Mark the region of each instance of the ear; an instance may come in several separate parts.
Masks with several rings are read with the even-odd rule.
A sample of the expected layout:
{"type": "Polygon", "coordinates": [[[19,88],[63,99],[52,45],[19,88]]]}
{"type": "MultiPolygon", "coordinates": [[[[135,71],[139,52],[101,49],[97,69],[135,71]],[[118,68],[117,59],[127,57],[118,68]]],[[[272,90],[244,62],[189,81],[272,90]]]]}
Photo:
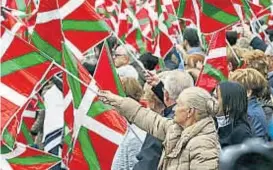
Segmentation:
{"type": "Polygon", "coordinates": [[[233,70],[233,67],[231,62],[228,63],[228,68],[230,72],[233,70]]]}
{"type": "Polygon", "coordinates": [[[196,110],[195,108],[190,108],[188,113],[187,116],[189,118],[193,116],[194,114],[195,116],[196,110]]]}
{"type": "Polygon", "coordinates": [[[129,56],[124,56],[124,61],[127,63],[129,63],[130,59],[129,56]]]}

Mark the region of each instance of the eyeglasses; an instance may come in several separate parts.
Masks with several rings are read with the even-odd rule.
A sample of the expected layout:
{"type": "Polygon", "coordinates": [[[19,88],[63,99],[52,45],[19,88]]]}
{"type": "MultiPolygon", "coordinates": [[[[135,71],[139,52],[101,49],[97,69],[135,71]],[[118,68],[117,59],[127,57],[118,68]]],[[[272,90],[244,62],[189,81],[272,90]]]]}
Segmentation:
{"type": "Polygon", "coordinates": [[[114,56],[119,57],[120,56],[124,56],[126,54],[122,54],[114,53],[114,56]]]}

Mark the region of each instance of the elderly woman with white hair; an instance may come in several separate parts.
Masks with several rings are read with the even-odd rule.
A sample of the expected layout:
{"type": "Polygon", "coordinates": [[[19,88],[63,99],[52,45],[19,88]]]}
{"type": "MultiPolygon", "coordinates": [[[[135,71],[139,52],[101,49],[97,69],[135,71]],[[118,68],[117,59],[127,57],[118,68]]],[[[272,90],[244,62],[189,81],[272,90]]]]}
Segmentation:
{"type": "Polygon", "coordinates": [[[179,95],[175,109],[175,114],[174,119],[165,118],[149,109],[143,108],[140,104],[129,98],[123,98],[106,91],[102,91],[99,98],[104,102],[113,106],[124,116],[131,122],[133,122],[142,129],[163,141],[164,149],[157,169],[170,170],[178,169],[189,170],[194,170],[198,169],[207,170],[211,170],[218,169],[220,146],[214,122],[212,116],[218,112],[218,106],[215,101],[207,91],[197,87],[191,87],[186,89],[179,95]]]}

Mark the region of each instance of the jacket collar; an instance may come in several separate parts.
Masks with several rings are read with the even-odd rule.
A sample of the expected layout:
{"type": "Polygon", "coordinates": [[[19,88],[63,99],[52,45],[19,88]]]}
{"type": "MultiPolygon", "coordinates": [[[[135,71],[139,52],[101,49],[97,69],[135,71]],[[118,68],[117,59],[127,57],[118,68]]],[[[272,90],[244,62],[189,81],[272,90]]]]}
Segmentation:
{"type": "Polygon", "coordinates": [[[173,118],[173,111],[174,113],[173,108],[176,104],[174,104],[164,109],[163,113],[164,115],[164,117],[173,118]]]}
{"type": "Polygon", "coordinates": [[[179,140],[176,144],[175,147],[168,151],[166,149],[166,155],[169,157],[175,157],[180,153],[181,149],[183,149],[191,139],[197,136],[202,135],[210,134],[211,133],[216,132],[214,121],[211,117],[207,117],[186,128],[184,130],[181,135],[179,140]]]}

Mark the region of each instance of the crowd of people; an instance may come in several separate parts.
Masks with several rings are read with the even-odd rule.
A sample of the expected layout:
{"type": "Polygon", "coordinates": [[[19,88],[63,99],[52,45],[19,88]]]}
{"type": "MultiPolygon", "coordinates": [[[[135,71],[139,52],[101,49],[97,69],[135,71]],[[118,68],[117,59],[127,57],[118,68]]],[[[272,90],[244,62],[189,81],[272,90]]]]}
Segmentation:
{"type": "MultiPolygon", "coordinates": [[[[128,138],[119,149],[113,163],[115,169],[142,169],[218,169],[222,151],[230,147],[258,138],[267,143],[273,139],[272,133],[273,113],[272,93],[273,85],[273,63],[271,46],[258,36],[253,36],[249,27],[244,25],[244,34],[238,39],[238,32],[230,31],[225,34],[230,46],[226,47],[229,72],[228,81],[222,81],[210,92],[195,86],[197,80],[205,60],[206,54],[201,47],[197,31],[192,28],[186,28],[183,33],[184,40],[182,44],[178,44],[168,55],[165,59],[166,66],[165,70],[154,71],[158,62],[157,58],[147,52],[139,61],[146,70],[134,68],[130,61],[130,53],[122,46],[117,47],[113,57],[127,96],[126,98],[118,96],[108,91],[101,91],[100,96],[101,100],[117,109],[121,115],[125,116],[130,123],[132,132],[128,132],[128,138]],[[177,52],[183,55],[179,59],[175,54],[177,52]]],[[[269,36],[272,42],[273,35],[269,36]]]]}
{"type": "MultiPolygon", "coordinates": [[[[250,26],[244,25],[242,35],[235,31],[226,31],[226,38],[229,44],[226,48],[226,54],[229,73],[228,80],[219,82],[211,92],[196,86],[197,81],[208,54],[203,50],[196,28],[188,28],[183,31],[183,42],[173,47],[164,60],[165,67],[157,70],[159,59],[149,52],[136,57],[130,47],[125,45],[119,45],[113,36],[107,39],[116,69],[127,97],[121,97],[110,92],[102,90],[99,95],[101,101],[112,106],[129,121],[128,131],[124,140],[117,150],[112,166],[113,170],[129,169],[140,170],[166,169],[170,170],[175,169],[192,170],[219,169],[221,162],[229,168],[234,169],[228,155],[236,153],[241,150],[237,148],[230,152],[223,152],[229,148],[241,146],[246,142],[259,138],[258,145],[269,144],[273,139],[273,103],[272,99],[273,89],[273,49],[270,44],[251,32],[250,26]]],[[[94,48],[94,53],[82,60],[84,66],[93,76],[102,46],[100,44],[94,48]]],[[[38,136],[35,143],[42,149],[41,141],[44,113],[40,112],[31,130],[33,135],[38,136]]],[[[54,84],[62,91],[59,79],[54,78],[42,90],[41,94],[54,84]]],[[[273,168],[271,163],[266,162],[262,169],[273,168]]],[[[261,157],[256,157],[250,161],[268,159],[261,157]]],[[[273,34],[269,34],[269,39],[273,42],[273,34]]]]}

